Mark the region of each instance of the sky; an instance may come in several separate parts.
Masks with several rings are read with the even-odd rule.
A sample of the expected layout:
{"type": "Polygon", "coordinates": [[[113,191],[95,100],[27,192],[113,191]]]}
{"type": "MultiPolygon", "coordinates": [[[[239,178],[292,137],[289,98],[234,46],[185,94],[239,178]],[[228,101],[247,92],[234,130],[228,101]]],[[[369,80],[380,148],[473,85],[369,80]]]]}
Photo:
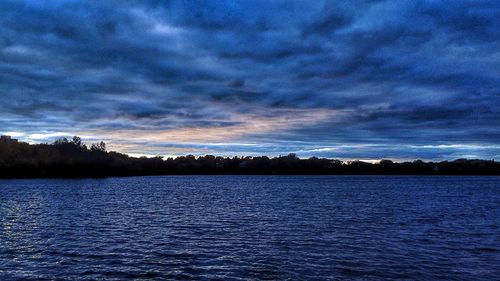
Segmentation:
{"type": "Polygon", "coordinates": [[[81,136],[86,143],[104,139],[109,149],[133,155],[267,155],[272,156],[295,153],[300,157],[316,156],[341,159],[448,160],[459,158],[500,159],[500,0],[345,1],[271,0],[238,1],[58,0],[1,0],[0,5],[0,133],[11,135],[29,143],[46,143],[60,137],[81,136]]]}

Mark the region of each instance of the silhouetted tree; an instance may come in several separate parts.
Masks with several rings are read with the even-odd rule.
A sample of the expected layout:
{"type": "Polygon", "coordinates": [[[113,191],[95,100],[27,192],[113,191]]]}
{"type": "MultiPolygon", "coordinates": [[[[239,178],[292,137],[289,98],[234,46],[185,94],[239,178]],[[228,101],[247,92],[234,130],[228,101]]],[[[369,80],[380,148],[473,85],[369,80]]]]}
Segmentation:
{"type": "Polygon", "coordinates": [[[107,152],[105,142],[92,143],[89,150],[79,137],[75,136],[69,141],[65,138],[60,138],[52,144],[38,144],[32,145],[22,142],[0,143],[0,178],[47,177],[86,177],[184,174],[388,174],[403,175],[407,174],[420,175],[500,175],[500,163],[490,160],[476,160],[458,159],[454,161],[430,162],[424,162],[420,160],[409,162],[394,162],[390,160],[383,160],[378,163],[368,163],[360,161],[343,162],[339,160],[313,157],[306,159],[300,159],[294,154],[272,158],[266,156],[246,157],[224,157],[208,155],[199,157],[190,155],[164,159],[160,157],[147,158],[143,157],[137,158],[116,152],[107,152]]]}
{"type": "Polygon", "coordinates": [[[54,141],[54,145],[63,145],[69,143],[68,139],[64,137],[60,138],[58,138],[58,139],[54,141]]]}
{"type": "Polygon", "coordinates": [[[101,142],[95,143],[91,145],[91,151],[106,152],[106,145],[102,140],[101,142]]]}
{"type": "Polygon", "coordinates": [[[83,144],[81,138],[77,136],[75,136],[73,137],[71,142],[75,145],[79,147],[83,147],[83,144]]]}

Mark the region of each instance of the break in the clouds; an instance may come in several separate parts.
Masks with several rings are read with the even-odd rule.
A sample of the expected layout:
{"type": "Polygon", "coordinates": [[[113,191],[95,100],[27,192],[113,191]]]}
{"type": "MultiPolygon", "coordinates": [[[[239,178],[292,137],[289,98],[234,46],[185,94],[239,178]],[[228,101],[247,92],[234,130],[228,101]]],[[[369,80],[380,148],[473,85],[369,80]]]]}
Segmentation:
{"type": "Polygon", "coordinates": [[[2,0],[0,7],[0,132],[9,133],[29,142],[46,142],[62,136],[79,135],[90,141],[103,138],[112,148],[125,153],[153,155],[206,154],[243,155],[296,153],[300,156],[319,156],[349,159],[405,159],[494,158],[500,156],[500,4],[497,0],[445,1],[290,1],[106,1],[2,0]]]}

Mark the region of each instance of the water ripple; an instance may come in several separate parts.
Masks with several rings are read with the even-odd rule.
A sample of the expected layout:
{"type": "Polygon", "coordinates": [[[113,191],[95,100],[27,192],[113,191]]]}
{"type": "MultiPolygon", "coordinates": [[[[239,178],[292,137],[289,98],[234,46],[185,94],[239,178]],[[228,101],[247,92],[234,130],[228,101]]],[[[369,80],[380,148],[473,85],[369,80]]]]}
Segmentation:
{"type": "Polygon", "coordinates": [[[187,176],[183,177],[152,177],[70,180],[0,180],[0,280],[271,280],[479,280],[497,280],[500,275],[500,177],[406,177],[284,176],[187,176]]]}

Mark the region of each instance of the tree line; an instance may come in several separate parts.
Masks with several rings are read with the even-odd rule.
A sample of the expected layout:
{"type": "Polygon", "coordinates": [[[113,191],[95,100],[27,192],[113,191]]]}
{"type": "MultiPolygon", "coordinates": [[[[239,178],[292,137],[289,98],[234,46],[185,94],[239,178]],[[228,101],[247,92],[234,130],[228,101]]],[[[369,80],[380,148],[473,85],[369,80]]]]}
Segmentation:
{"type": "Polygon", "coordinates": [[[139,176],[148,175],[226,174],[271,174],[294,175],[302,174],[317,175],[323,174],[328,175],[500,175],[500,163],[493,160],[478,160],[458,159],[453,161],[431,162],[425,162],[420,160],[404,162],[394,162],[390,160],[383,160],[377,163],[370,163],[359,161],[343,161],[331,159],[313,157],[306,159],[302,159],[293,154],[271,158],[266,156],[250,157],[224,157],[209,155],[197,157],[190,155],[164,159],[163,157],[131,157],[125,154],[106,150],[106,145],[103,141],[86,146],[78,136],[69,140],[65,138],[59,139],[51,144],[31,144],[20,142],[10,142],[0,143],[0,178],[75,177],[139,176]]]}

